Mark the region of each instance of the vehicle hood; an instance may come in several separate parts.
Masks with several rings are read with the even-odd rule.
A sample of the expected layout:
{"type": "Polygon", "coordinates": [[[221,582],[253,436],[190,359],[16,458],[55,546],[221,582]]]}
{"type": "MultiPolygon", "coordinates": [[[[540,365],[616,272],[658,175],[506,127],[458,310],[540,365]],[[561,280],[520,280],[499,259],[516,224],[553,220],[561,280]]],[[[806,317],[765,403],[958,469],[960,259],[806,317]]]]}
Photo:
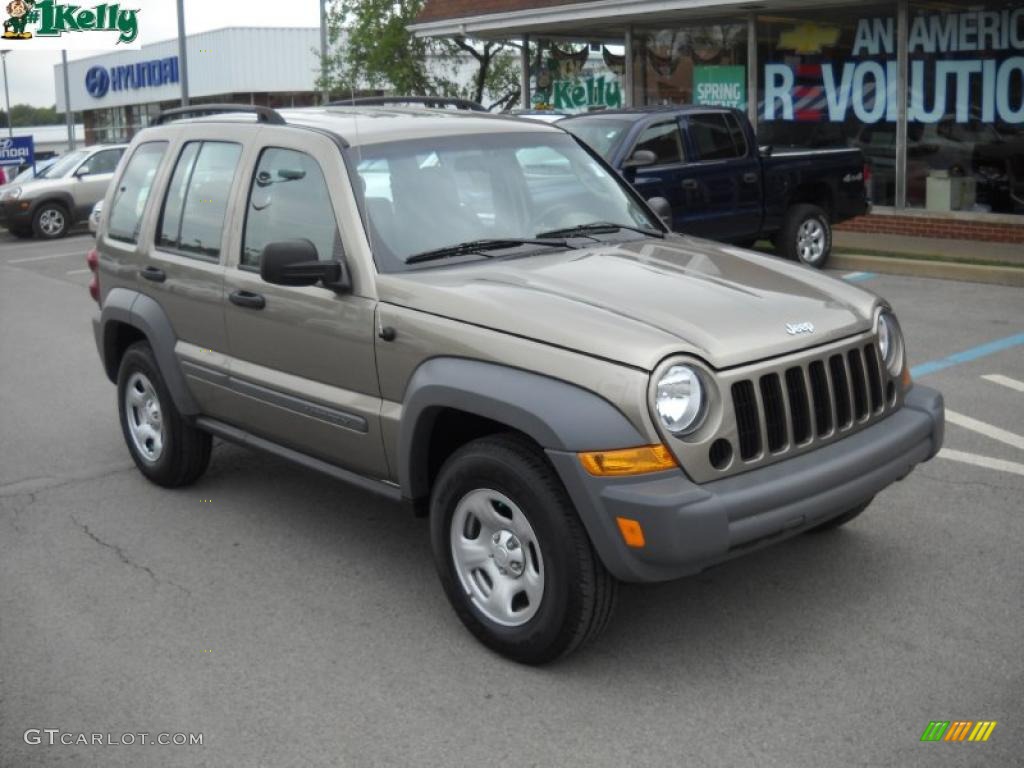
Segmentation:
{"type": "Polygon", "coordinates": [[[827,343],[870,328],[878,296],[806,267],[735,247],[674,234],[664,240],[645,240],[379,276],[380,300],[649,370],[671,353],[695,354],[718,370],[827,343]],[[786,324],[813,323],[814,332],[790,335],[786,324]]]}
{"type": "Polygon", "coordinates": [[[61,177],[53,179],[45,178],[36,178],[22,182],[8,184],[4,187],[4,191],[18,187],[22,188],[21,199],[33,199],[41,194],[57,189],[64,190],[68,189],[69,185],[69,179],[61,177]]]}

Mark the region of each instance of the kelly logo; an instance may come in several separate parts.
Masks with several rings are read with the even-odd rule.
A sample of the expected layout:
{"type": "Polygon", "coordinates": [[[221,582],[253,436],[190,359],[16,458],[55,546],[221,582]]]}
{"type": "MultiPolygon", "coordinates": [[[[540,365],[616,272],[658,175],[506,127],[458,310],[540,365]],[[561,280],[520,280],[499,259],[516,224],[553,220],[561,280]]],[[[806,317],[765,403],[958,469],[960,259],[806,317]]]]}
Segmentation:
{"type": "Polygon", "coordinates": [[[34,36],[42,38],[49,37],[59,37],[67,33],[93,31],[118,33],[118,43],[131,44],[138,36],[138,10],[123,8],[117,4],[103,4],[87,8],[76,5],[59,3],[54,0],[12,0],[6,8],[9,17],[4,23],[3,39],[32,39],[33,33],[26,28],[31,24],[36,25],[34,36]]]}
{"type": "Polygon", "coordinates": [[[954,742],[987,742],[998,722],[995,721],[930,721],[920,739],[921,742],[935,742],[939,741],[954,742]]]}

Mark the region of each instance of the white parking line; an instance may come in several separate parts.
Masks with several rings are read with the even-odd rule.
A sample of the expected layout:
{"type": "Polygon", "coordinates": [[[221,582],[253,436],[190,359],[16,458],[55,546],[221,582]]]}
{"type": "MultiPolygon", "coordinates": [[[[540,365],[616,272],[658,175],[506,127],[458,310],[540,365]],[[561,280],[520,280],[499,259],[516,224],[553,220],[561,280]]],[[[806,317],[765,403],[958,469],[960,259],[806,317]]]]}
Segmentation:
{"type": "Polygon", "coordinates": [[[1024,382],[999,374],[988,374],[980,376],[983,379],[1013,389],[1020,392],[1024,392],[1024,382]]]}
{"type": "Polygon", "coordinates": [[[945,410],[946,421],[976,432],[1024,451],[1024,438],[1016,434],[974,419],[950,410],[945,410]]]}
{"type": "Polygon", "coordinates": [[[66,272],[66,275],[74,275],[83,274],[91,272],[91,269],[87,268],[82,269],[70,270],[66,272]]]}
{"type": "Polygon", "coordinates": [[[64,258],[70,256],[80,256],[84,259],[86,254],[80,251],[55,254],[47,254],[10,260],[5,263],[10,264],[16,264],[39,261],[58,258],[64,258]]]}
{"type": "Polygon", "coordinates": [[[1024,464],[944,448],[938,453],[937,457],[972,465],[1020,475],[1024,476],[1024,464]]]}

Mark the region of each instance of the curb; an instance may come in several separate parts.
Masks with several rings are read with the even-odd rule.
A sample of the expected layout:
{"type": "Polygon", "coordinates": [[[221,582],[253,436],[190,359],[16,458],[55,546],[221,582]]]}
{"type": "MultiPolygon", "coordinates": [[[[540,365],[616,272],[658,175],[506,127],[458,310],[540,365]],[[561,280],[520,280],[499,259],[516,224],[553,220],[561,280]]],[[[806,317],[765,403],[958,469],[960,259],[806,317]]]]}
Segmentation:
{"type": "Polygon", "coordinates": [[[992,266],[891,257],[845,254],[831,254],[827,268],[848,271],[859,271],[991,284],[1016,287],[1024,287],[1024,268],[992,266]]]}

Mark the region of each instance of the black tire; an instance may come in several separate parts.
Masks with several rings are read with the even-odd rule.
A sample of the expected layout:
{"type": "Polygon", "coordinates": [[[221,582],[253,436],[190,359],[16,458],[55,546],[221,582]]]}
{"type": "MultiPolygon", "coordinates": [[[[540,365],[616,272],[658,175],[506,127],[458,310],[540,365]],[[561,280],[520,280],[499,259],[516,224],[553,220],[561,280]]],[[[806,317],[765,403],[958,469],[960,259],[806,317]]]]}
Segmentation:
{"type": "Polygon", "coordinates": [[[149,342],[141,341],[130,346],[123,355],[118,372],[117,405],[123,436],[134,461],[141,473],[154,483],[170,488],[193,484],[208,468],[213,440],[210,435],[197,429],[183,419],[176,408],[161,375],[149,342]],[[133,438],[129,418],[136,419],[142,407],[133,409],[133,416],[129,416],[126,400],[129,384],[135,374],[140,374],[151,383],[158,404],[163,437],[162,451],[153,459],[144,456],[133,438]]]}
{"type": "Polygon", "coordinates": [[[819,207],[808,204],[797,204],[790,207],[785,216],[782,228],[775,241],[777,251],[782,256],[809,266],[820,269],[826,265],[832,249],[832,228],[827,214],[819,207]],[[815,232],[820,232],[820,238],[810,236],[815,232]],[[814,244],[807,242],[807,238],[811,239],[814,244]],[[818,248],[813,245],[821,243],[818,248]]]}
{"type": "Polygon", "coordinates": [[[817,526],[809,530],[808,533],[822,533],[834,530],[850,522],[866,510],[873,500],[872,498],[848,511],[817,526]]]}
{"type": "Polygon", "coordinates": [[[520,435],[509,434],[480,438],[458,449],[443,465],[432,492],[430,513],[431,535],[435,561],[444,590],[455,611],[467,628],[487,647],[515,661],[528,664],[542,664],[568,654],[596,637],[609,624],[617,594],[617,582],[602,565],[565,489],[541,451],[520,435]],[[516,505],[535,533],[543,568],[543,590],[539,605],[527,622],[517,626],[504,626],[485,616],[465,591],[455,566],[451,536],[453,518],[459,503],[472,492],[484,489],[502,494],[516,505]]]}
{"type": "Polygon", "coordinates": [[[71,226],[69,211],[61,204],[56,202],[47,202],[40,205],[33,214],[32,223],[32,229],[37,239],[52,240],[62,238],[67,234],[71,226]]]}

